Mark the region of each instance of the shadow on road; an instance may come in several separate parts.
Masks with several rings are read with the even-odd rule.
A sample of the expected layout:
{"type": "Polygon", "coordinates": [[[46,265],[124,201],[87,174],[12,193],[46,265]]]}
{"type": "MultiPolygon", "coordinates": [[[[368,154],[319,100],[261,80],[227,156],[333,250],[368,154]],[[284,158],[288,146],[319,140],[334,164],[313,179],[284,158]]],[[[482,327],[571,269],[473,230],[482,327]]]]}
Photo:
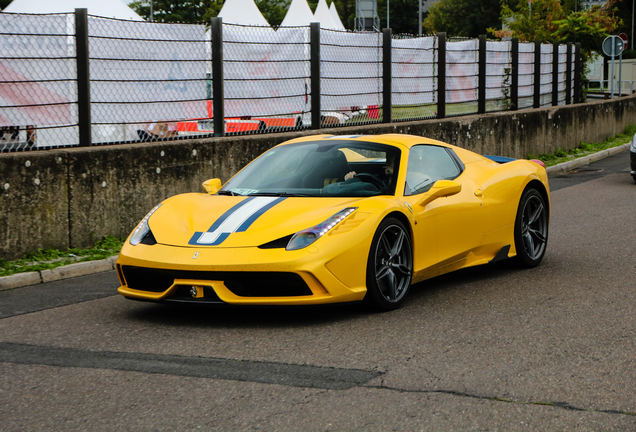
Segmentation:
{"type": "Polygon", "coordinates": [[[244,306],[239,307],[198,305],[186,304],[182,305],[135,302],[134,307],[124,312],[124,319],[160,325],[192,327],[243,328],[265,327],[270,328],[287,328],[330,325],[355,320],[371,319],[379,316],[397,314],[412,308],[425,309],[428,300],[447,290],[461,287],[485,280],[504,277],[510,273],[519,271],[512,262],[504,262],[465,269],[441,276],[413,285],[404,305],[399,310],[388,312],[377,312],[360,303],[335,305],[262,307],[244,306]]]}

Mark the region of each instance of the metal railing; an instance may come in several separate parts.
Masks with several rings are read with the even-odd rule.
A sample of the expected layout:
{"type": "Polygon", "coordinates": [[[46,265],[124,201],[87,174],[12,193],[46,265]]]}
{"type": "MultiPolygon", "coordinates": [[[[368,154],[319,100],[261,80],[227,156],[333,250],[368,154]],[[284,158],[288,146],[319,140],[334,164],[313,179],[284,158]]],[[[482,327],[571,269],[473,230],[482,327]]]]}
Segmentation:
{"type": "Polygon", "coordinates": [[[574,103],[580,102],[580,46],[486,40],[485,35],[477,39],[448,39],[444,33],[420,37],[393,36],[389,28],[381,32],[351,32],[320,29],[316,23],[306,27],[271,28],[223,24],[219,17],[206,24],[173,24],[127,21],[88,16],[85,9],[77,9],[75,14],[47,15],[0,14],[0,147],[0,152],[193,138],[407,121],[574,103]]]}

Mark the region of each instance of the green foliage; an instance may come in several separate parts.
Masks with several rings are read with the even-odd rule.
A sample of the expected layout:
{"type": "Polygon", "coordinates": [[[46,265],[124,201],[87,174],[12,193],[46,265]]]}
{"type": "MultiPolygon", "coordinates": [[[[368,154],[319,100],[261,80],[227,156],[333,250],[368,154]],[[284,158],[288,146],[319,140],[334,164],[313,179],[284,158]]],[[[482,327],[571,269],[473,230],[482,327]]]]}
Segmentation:
{"type": "MultiPolygon", "coordinates": [[[[445,32],[450,36],[459,36],[475,38],[482,34],[486,34],[488,28],[501,28],[501,7],[500,0],[439,0],[437,3],[429,7],[429,12],[424,24],[425,28],[430,32],[445,32]]],[[[504,0],[506,7],[508,2],[504,0]]]]}
{"type": "Polygon", "coordinates": [[[27,253],[20,259],[9,261],[0,258],[0,277],[24,272],[39,271],[79,262],[105,259],[111,256],[117,255],[123,245],[124,239],[106,236],[103,240],[99,241],[91,248],[87,249],[67,248],[66,250],[42,249],[27,253]]]}
{"type": "MultiPolygon", "coordinates": [[[[417,0],[389,0],[390,26],[394,34],[418,34],[419,9],[417,0]]],[[[386,29],[386,0],[378,0],[378,15],[380,19],[382,27],[386,29]]],[[[423,13],[423,20],[427,16],[423,13]]]]}
{"type": "Polygon", "coordinates": [[[282,22],[289,8],[291,0],[284,0],[279,2],[275,2],[268,0],[256,0],[255,2],[257,6],[265,18],[271,26],[279,26],[282,22]]]}
{"type": "Polygon", "coordinates": [[[542,154],[537,157],[534,155],[528,155],[526,159],[538,159],[544,162],[547,166],[551,166],[597,152],[622,145],[629,143],[636,132],[636,125],[628,125],[625,130],[625,134],[619,134],[614,137],[610,137],[601,143],[586,143],[582,142],[578,147],[567,151],[563,149],[559,148],[552,154],[542,154]]]}
{"type": "MultiPolygon", "coordinates": [[[[215,1],[211,0],[201,0],[196,2],[179,0],[153,0],[154,21],[159,22],[195,23],[205,21],[205,16],[209,9],[218,7],[220,11],[218,3],[222,0],[215,1]]],[[[134,11],[148,21],[150,17],[150,1],[138,0],[128,4],[134,11]]]]}
{"type": "MultiPolygon", "coordinates": [[[[593,7],[583,11],[579,10],[573,11],[562,6],[560,0],[533,0],[530,4],[520,1],[515,11],[507,5],[502,6],[501,17],[508,29],[504,30],[489,29],[490,33],[498,37],[510,36],[517,37],[522,41],[530,41],[541,40],[542,42],[581,43],[582,50],[588,55],[592,51],[598,51],[604,38],[610,35],[620,23],[619,19],[614,16],[613,4],[615,0],[611,0],[605,7],[593,7]]],[[[575,8],[579,7],[575,4],[575,8]]]]}

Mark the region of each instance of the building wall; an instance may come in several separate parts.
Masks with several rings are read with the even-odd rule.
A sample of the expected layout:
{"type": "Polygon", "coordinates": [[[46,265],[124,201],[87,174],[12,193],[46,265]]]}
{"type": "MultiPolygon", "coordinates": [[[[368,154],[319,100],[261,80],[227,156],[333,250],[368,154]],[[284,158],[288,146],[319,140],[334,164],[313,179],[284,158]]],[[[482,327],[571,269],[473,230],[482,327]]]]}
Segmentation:
{"type": "MultiPolygon", "coordinates": [[[[219,178],[224,182],[250,161],[276,144],[298,136],[316,134],[315,130],[302,132],[139,144],[119,145],[0,154],[0,258],[12,259],[39,248],[88,247],[106,235],[125,237],[152,207],[167,197],[184,192],[202,191],[201,183],[206,179],[219,178]]],[[[320,133],[344,135],[354,134],[406,133],[434,138],[480,153],[521,158],[554,152],[558,148],[569,149],[577,147],[581,141],[598,142],[623,131],[628,124],[636,124],[636,95],[625,98],[584,104],[436,120],[372,125],[320,130],[320,133]]]]}

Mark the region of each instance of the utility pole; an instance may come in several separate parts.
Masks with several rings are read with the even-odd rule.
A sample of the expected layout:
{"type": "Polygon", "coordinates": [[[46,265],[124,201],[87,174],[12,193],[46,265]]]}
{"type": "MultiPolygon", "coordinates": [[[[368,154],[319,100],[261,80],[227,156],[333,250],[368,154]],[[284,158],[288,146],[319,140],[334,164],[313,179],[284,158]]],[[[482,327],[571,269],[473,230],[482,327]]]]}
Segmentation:
{"type": "Polygon", "coordinates": [[[422,34],[422,4],[423,0],[418,0],[419,4],[419,20],[418,35],[421,36],[422,34]]]}

